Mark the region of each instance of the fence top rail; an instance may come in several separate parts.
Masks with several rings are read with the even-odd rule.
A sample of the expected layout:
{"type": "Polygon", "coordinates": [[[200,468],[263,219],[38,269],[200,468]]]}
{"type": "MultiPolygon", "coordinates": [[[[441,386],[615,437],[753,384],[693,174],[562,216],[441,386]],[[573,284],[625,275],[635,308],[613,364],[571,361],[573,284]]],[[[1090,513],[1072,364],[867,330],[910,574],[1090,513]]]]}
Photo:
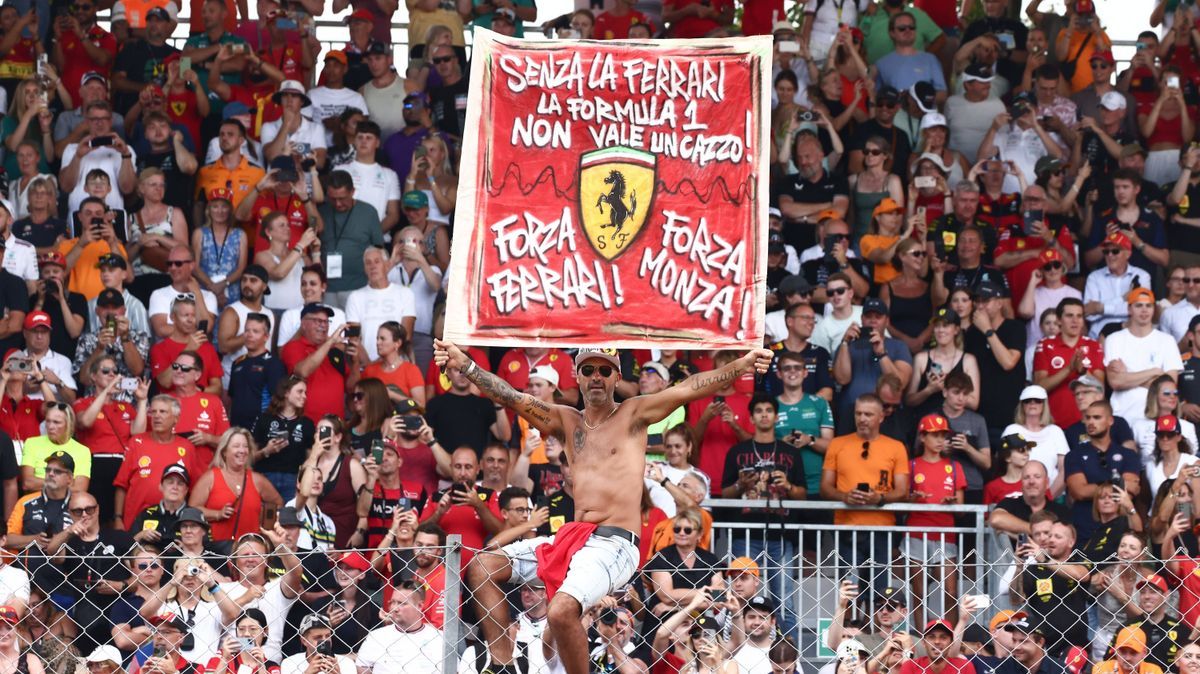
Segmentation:
{"type": "Polygon", "coordinates": [[[701,505],[706,508],[783,508],[799,510],[834,510],[859,511],[914,512],[962,513],[987,514],[990,508],[985,505],[954,504],[950,505],[905,503],[894,503],[881,506],[873,506],[865,507],[851,506],[838,501],[783,500],[766,499],[707,499],[701,505]]]}

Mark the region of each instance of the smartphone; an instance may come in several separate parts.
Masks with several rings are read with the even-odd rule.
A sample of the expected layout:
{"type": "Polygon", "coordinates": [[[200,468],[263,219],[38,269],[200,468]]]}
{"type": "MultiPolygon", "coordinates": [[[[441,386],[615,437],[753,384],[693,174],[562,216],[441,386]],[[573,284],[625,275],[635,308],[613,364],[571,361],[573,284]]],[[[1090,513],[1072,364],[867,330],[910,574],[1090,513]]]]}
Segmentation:
{"type": "Polygon", "coordinates": [[[873,330],[871,326],[863,326],[860,331],[859,339],[864,340],[869,342],[872,336],[873,330]]]}
{"type": "Polygon", "coordinates": [[[1168,75],[1166,78],[1166,86],[1169,88],[1173,88],[1177,89],[1180,88],[1180,80],[1178,75],[1168,75]]]}
{"type": "Polygon", "coordinates": [[[1028,535],[1024,533],[1020,533],[1017,537],[1017,543],[1018,547],[1028,544],[1029,539],[1028,535]]]}
{"type": "Polygon", "coordinates": [[[315,645],[315,652],[320,655],[327,656],[333,656],[333,647],[331,639],[324,639],[315,645]]]}
{"type": "Polygon", "coordinates": [[[114,333],[117,328],[117,323],[115,317],[111,316],[106,320],[106,329],[114,333]]]}
{"type": "Polygon", "coordinates": [[[90,147],[94,148],[98,147],[111,146],[114,140],[112,136],[97,136],[99,137],[92,138],[90,142],[90,147]]]}
{"type": "Polygon", "coordinates": [[[779,42],[776,46],[779,53],[799,53],[799,42],[788,40],[779,42]]]}
{"type": "Polygon", "coordinates": [[[322,426],[318,431],[318,440],[323,442],[330,439],[332,435],[332,427],[328,426],[322,426]]]}
{"type": "Polygon", "coordinates": [[[856,485],[856,490],[863,492],[870,492],[870,487],[868,483],[864,482],[861,482],[856,485]]]}
{"type": "Polygon", "coordinates": [[[264,503],[260,512],[260,523],[263,529],[273,529],[277,520],[277,508],[274,504],[264,503]]]}
{"type": "Polygon", "coordinates": [[[1028,210],[1023,212],[1024,226],[1024,233],[1028,236],[1034,236],[1034,227],[1043,225],[1044,213],[1042,210],[1028,210]]]}
{"type": "Polygon", "coordinates": [[[374,462],[378,465],[382,465],[383,456],[385,445],[382,440],[373,440],[371,443],[371,451],[374,462]]]}
{"type": "Polygon", "coordinates": [[[403,429],[410,431],[416,431],[420,429],[422,425],[422,421],[421,417],[414,415],[407,415],[400,418],[403,429]]]}
{"type": "Polygon", "coordinates": [[[206,319],[201,319],[197,324],[197,330],[203,333],[207,334],[209,329],[209,321],[206,319]]]}
{"type": "Polygon", "coordinates": [[[46,67],[48,64],[48,54],[43,53],[43,54],[37,57],[36,68],[36,74],[40,77],[46,77],[46,67]]]}
{"type": "Polygon", "coordinates": [[[347,328],[344,335],[348,338],[357,338],[361,336],[361,324],[355,323],[348,323],[347,328]]]}
{"type": "Polygon", "coordinates": [[[139,382],[138,378],[128,377],[123,377],[120,382],[119,387],[123,392],[131,393],[137,390],[139,382]]]}
{"type": "Polygon", "coordinates": [[[713,397],[713,402],[716,404],[724,404],[725,402],[725,397],[720,395],[717,395],[713,397]]]}
{"type": "Polygon", "coordinates": [[[726,590],[718,590],[711,593],[712,601],[715,603],[723,603],[726,599],[726,590]]]}
{"type": "Polygon", "coordinates": [[[1193,519],[1193,504],[1189,501],[1182,501],[1176,504],[1176,513],[1185,515],[1189,520],[1193,519]]]}
{"type": "Polygon", "coordinates": [[[974,601],[976,610],[985,609],[991,606],[991,599],[989,595],[983,594],[976,595],[968,595],[964,596],[964,599],[971,599],[974,601]]]}
{"type": "Polygon", "coordinates": [[[918,188],[932,188],[936,186],[936,178],[932,176],[916,176],[914,179],[914,185],[918,188]]]}
{"type": "Polygon", "coordinates": [[[188,71],[192,70],[192,62],[191,57],[183,56],[180,60],[179,70],[181,74],[188,71]]]}
{"type": "Polygon", "coordinates": [[[413,159],[421,159],[427,157],[427,150],[426,146],[422,145],[418,145],[413,152],[413,159]]]}
{"type": "Polygon", "coordinates": [[[248,650],[254,647],[253,641],[249,638],[245,637],[236,637],[240,649],[244,650],[248,650]]]}
{"type": "Polygon", "coordinates": [[[943,368],[940,363],[934,362],[930,362],[930,367],[931,371],[936,372],[934,373],[940,374],[943,372],[943,368]]]}

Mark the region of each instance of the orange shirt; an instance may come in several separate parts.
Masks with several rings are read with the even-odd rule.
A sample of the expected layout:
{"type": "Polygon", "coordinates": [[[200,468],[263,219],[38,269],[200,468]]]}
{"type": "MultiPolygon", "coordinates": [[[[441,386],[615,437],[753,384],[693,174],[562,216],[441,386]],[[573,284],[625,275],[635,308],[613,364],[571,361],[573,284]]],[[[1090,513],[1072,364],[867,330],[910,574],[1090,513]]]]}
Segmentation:
{"type": "MultiPolygon", "coordinates": [[[[100,272],[97,266],[99,258],[112,252],[109,243],[101,241],[97,241],[89,244],[84,248],[76,262],[70,271],[68,289],[73,292],[77,292],[83,295],[89,300],[94,299],[104,288],[100,278],[100,272]]],[[[66,258],[79,239],[69,239],[61,242],[57,250],[66,258]]],[[[123,245],[118,244],[119,251],[122,257],[128,258],[123,245]]]]}
{"type": "Polygon", "coordinates": [[[212,189],[230,187],[233,193],[233,205],[235,209],[265,174],[262,169],[252,165],[245,156],[241,156],[241,163],[233,170],[226,169],[220,160],[203,166],[197,171],[195,197],[206,197],[212,189]]]}
{"type": "Polygon", "coordinates": [[[377,378],[386,385],[394,385],[400,388],[405,395],[411,397],[414,390],[423,389],[425,383],[421,375],[419,367],[409,362],[404,362],[395,370],[391,372],[385,371],[381,362],[373,362],[362,369],[362,378],[377,378]]]}
{"type": "MultiPolygon", "coordinates": [[[[876,250],[885,249],[899,241],[899,236],[887,236],[876,234],[866,234],[860,238],[860,250],[862,258],[869,258],[870,253],[876,250]]],[[[875,283],[881,285],[889,282],[898,276],[899,272],[891,263],[885,264],[873,263],[875,283]]]]}
{"type": "MultiPolygon", "coordinates": [[[[866,459],[862,457],[864,440],[855,433],[834,438],[828,446],[822,470],[836,472],[835,488],[843,492],[850,492],[859,484],[866,483],[872,493],[890,493],[894,487],[894,476],[901,474],[907,475],[910,471],[907,453],[903,444],[891,438],[881,435],[870,441],[866,459]]],[[[864,508],[834,511],[834,523],[873,526],[895,526],[895,516],[890,512],[864,508]]]]}
{"type": "MultiPolygon", "coordinates": [[[[663,549],[674,544],[673,529],[675,517],[660,520],[655,527],[651,539],[647,559],[663,549]]],[[[712,515],[704,509],[699,509],[703,523],[700,537],[696,547],[711,551],[712,526],[713,522],[712,515]]]]}

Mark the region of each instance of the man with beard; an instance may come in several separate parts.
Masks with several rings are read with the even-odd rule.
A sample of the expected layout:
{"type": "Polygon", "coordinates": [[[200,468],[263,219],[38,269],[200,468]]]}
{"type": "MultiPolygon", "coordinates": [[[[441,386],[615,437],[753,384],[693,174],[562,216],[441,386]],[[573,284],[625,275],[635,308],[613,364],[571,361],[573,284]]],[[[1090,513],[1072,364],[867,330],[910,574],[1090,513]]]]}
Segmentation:
{"type": "Polygon", "coordinates": [[[329,335],[329,319],[334,316],[333,310],[324,304],[308,303],[301,311],[300,330],[296,336],[280,349],[280,357],[290,373],[305,378],[309,386],[305,407],[305,414],[316,423],[324,414],[333,414],[341,417],[344,413],[346,392],[351,391],[359,379],[359,369],[348,364],[354,360],[353,352],[358,348],[354,342],[341,347],[346,325],[342,325],[329,335]]]}
{"type": "Polygon", "coordinates": [[[374,550],[388,548],[395,543],[394,526],[400,514],[410,512],[419,517],[425,504],[428,500],[428,494],[420,483],[403,480],[400,473],[403,462],[397,449],[393,444],[387,443],[384,448],[377,478],[372,489],[372,498],[367,520],[368,528],[367,548],[374,550]]]}
{"type": "MultiPolygon", "coordinates": [[[[425,522],[440,526],[448,533],[462,535],[465,548],[470,550],[482,548],[487,538],[500,532],[504,528],[499,515],[498,492],[475,484],[479,474],[478,458],[471,447],[460,447],[454,451],[451,457],[451,476],[452,486],[434,494],[425,508],[432,511],[425,522]]],[[[464,549],[464,562],[470,563],[471,555],[464,549]]]]}
{"type": "Polygon", "coordinates": [[[250,163],[250,159],[241,152],[247,136],[247,128],[236,119],[231,118],[223,121],[218,128],[217,143],[220,153],[217,160],[200,168],[197,173],[194,197],[196,204],[192,214],[194,222],[203,222],[204,211],[201,196],[210,194],[213,189],[229,189],[232,195],[231,205],[235,210],[256,186],[266,173],[261,168],[250,163]]]}
{"type": "Polygon", "coordinates": [[[415,554],[413,560],[416,567],[413,579],[425,588],[425,596],[421,608],[427,622],[440,630],[443,626],[445,609],[444,600],[446,570],[441,554],[446,542],[447,531],[431,522],[423,522],[417,529],[414,539],[415,554]]]}
{"type": "MultiPolygon", "coordinates": [[[[270,342],[273,315],[269,312],[249,313],[245,317],[241,335],[243,355],[232,362],[227,370],[230,374],[227,390],[230,397],[230,418],[232,426],[253,429],[259,416],[266,410],[279,382],[287,376],[287,372],[281,360],[273,355],[268,349],[270,342]]],[[[245,300],[245,284],[243,284],[243,300],[245,300]]]]}
{"type": "Polygon", "coordinates": [[[1068,493],[1073,503],[1073,523],[1081,540],[1088,540],[1098,524],[1093,515],[1093,502],[1099,496],[1101,487],[1107,483],[1129,492],[1130,497],[1137,495],[1140,490],[1140,477],[1142,462],[1138,452],[1118,445],[1109,431],[1113,425],[1113,409],[1107,401],[1093,402],[1083,413],[1083,422],[1087,436],[1086,442],[1070,450],[1065,461],[1066,484],[1068,493]]]}
{"type": "Polygon", "coordinates": [[[768,597],[756,596],[750,599],[734,619],[734,628],[730,646],[734,660],[743,674],[771,674],[772,670],[769,655],[776,633],[776,603],[768,597]]]}
{"type": "Polygon", "coordinates": [[[218,324],[217,337],[218,350],[223,355],[222,364],[224,374],[223,387],[228,388],[234,361],[240,358],[247,353],[245,330],[250,315],[265,318],[268,324],[268,335],[272,333],[274,328],[274,314],[264,309],[263,297],[271,292],[268,283],[268,273],[261,265],[252,264],[246,267],[240,280],[241,296],[239,300],[226,306],[221,312],[218,324]]]}
{"type": "MultiPolygon", "coordinates": [[[[1179,651],[1186,642],[1187,627],[1180,621],[1172,610],[1170,603],[1171,592],[1166,581],[1161,575],[1153,574],[1138,581],[1136,587],[1136,602],[1127,605],[1127,611],[1134,615],[1140,614],[1142,618],[1126,624],[1128,628],[1137,628],[1144,632],[1149,650],[1146,661],[1166,671],[1170,669],[1179,651]]],[[[1113,650],[1117,649],[1117,640],[1113,639],[1113,650]]]]}
{"type": "MultiPolygon", "coordinates": [[[[1085,647],[1089,643],[1087,622],[1078,618],[1085,614],[1092,599],[1085,584],[1093,568],[1082,552],[1074,549],[1076,539],[1075,528],[1068,523],[1054,522],[1040,543],[1035,538],[1016,548],[1017,559],[1033,559],[1022,567],[1012,582],[1011,590],[1013,595],[1024,598],[1032,620],[1043,625],[1054,625],[1054,635],[1045,648],[1051,656],[1061,658],[1071,646],[1085,647]]],[[[1027,666],[1040,660],[1042,643],[1037,644],[1037,658],[1021,659],[1022,644],[1018,643],[1013,656],[1027,666]]]]}
{"type": "Polygon", "coordinates": [[[795,140],[795,158],[798,174],[789,175],[780,188],[777,196],[778,206],[787,223],[798,222],[805,227],[784,228],[788,231],[787,241],[798,250],[806,248],[812,243],[813,235],[809,227],[817,222],[816,215],[832,208],[844,217],[849,207],[849,190],[844,179],[836,178],[828,174],[823,167],[825,156],[820,142],[816,136],[807,134],[795,140]]]}
{"type": "Polygon", "coordinates": [[[581,621],[582,612],[625,585],[639,567],[639,534],[642,524],[640,493],[644,490],[646,427],[668,416],[676,407],[712,396],[744,373],[765,373],[773,356],[769,350],[758,348],[716,370],[696,374],[675,386],[650,396],[639,396],[617,403],[614,397],[622,363],[613,349],[581,349],[575,357],[576,381],[585,403],[582,411],[562,405],[551,405],[515,390],[498,377],[481,369],[455,344],[435,339],[435,361],[440,366],[458,366],[486,396],[512,409],[545,434],[565,443],[565,455],[583,488],[575,492],[578,519],[560,528],[552,541],[542,537],[517,541],[497,552],[477,555],[468,566],[467,574],[481,614],[481,621],[498,674],[512,671],[513,643],[509,631],[509,607],[499,584],[508,582],[525,583],[537,575],[546,581],[549,600],[549,619],[557,644],[557,651],[568,674],[583,674],[588,671],[587,636],[581,621]],[[531,564],[527,559],[540,548],[542,560],[531,564]]]}

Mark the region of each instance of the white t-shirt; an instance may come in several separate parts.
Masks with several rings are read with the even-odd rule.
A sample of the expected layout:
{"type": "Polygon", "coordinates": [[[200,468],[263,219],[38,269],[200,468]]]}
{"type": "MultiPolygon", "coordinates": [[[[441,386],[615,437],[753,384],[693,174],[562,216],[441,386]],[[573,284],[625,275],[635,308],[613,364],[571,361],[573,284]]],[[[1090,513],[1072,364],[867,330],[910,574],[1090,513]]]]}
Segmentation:
{"type": "MultiPolygon", "coordinates": [[[[366,102],[362,95],[355,91],[347,88],[333,89],[321,86],[307,92],[308,97],[312,101],[312,105],[304,110],[304,114],[309,117],[316,123],[323,126],[324,120],[331,117],[338,117],[346,108],[351,107],[359,110],[365,114],[368,110],[366,102]]],[[[333,145],[333,135],[331,131],[325,130],[326,146],[333,145]]]]}
{"type": "Polygon", "coordinates": [[[1200,309],[1184,299],[1169,308],[1160,316],[1159,329],[1164,332],[1171,335],[1177,341],[1181,341],[1187,332],[1189,324],[1193,317],[1200,314],[1200,309]]]}
{"type": "MultiPolygon", "coordinates": [[[[153,291],[150,297],[149,315],[152,319],[155,315],[165,315],[168,325],[172,325],[171,308],[177,297],[180,293],[169,285],[153,291]]],[[[216,296],[206,289],[200,289],[206,308],[214,317],[218,316],[218,304],[216,296]]],[[[215,328],[215,325],[209,326],[215,328]]]]}
{"type": "MultiPolygon", "coordinates": [[[[285,658],[280,665],[281,674],[304,674],[308,667],[308,659],[305,653],[298,653],[285,658]]],[[[357,671],[354,662],[349,658],[343,655],[334,655],[338,668],[338,674],[356,674],[357,671]]]]}
{"type": "MultiPolygon", "coordinates": [[[[837,350],[849,326],[853,323],[861,323],[862,307],[858,305],[854,305],[850,316],[845,319],[839,319],[827,312],[823,319],[819,321],[814,329],[809,342],[826,349],[832,357],[836,356],[837,350]]],[[[832,304],[826,303],[826,308],[831,310],[832,304]]]]}
{"type": "Polygon", "coordinates": [[[416,316],[414,327],[415,333],[432,334],[433,310],[441,285],[442,274],[440,268],[430,265],[437,278],[436,282],[430,283],[425,274],[419,267],[410,274],[403,264],[399,264],[388,273],[388,279],[393,283],[408,287],[413,292],[416,316]]]}
{"type": "MultiPolygon", "coordinates": [[[[268,622],[268,639],[263,649],[268,659],[278,662],[282,659],[282,642],[286,626],[287,615],[297,597],[289,598],[285,596],[282,587],[283,578],[278,578],[266,583],[263,596],[244,605],[243,608],[257,608],[263,612],[268,622]]],[[[236,600],[247,592],[247,588],[239,582],[221,584],[222,591],[228,593],[230,599],[236,600]]]]}
{"type": "Polygon", "coordinates": [[[346,300],[345,313],[347,321],[360,323],[362,328],[362,341],[371,361],[377,359],[376,337],[379,326],[388,321],[400,321],[408,316],[416,317],[414,293],[407,287],[390,282],[387,288],[377,289],[368,286],[351,292],[346,300]]]}
{"type": "Polygon", "coordinates": [[[749,641],[745,641],[734,655],[733,660],[739,665],[739,674],[771,674],[772,670],[769,655],[769,645],[765,648],[754,645],[749,641]]]}
{"type": "Polygon", "coordinates": [[[1035,460],[1040,462],[1046,467],[1048,484],[1053,484],[1058,475],[1058,461],[1060,456],[1064,457],[1068,454],[1070,447],[1061,428],[1052,424],[1035,433],[1026,427],[1014,423],[1007,426],[1001,435],[1019,434],[1028,441],[1037,443],[1035,447],[1031,450],[1029,460],[1035,460]]]}
{"type": "MultiPolygon", "coordinates": [[[[327,145],[323,127],[318,123],[302,118],[298,129],[287,138],[293,144],[297,152],[302,155],[312,152],[317,149],[326,149],[327,145]]],[[[267,145],[274,141],[282,126],[282,119],[264,124],[261,133],[262,144],[267,145]]]]}
{"type": "Polygon", "coordinates": [[[393,625],[388,625],[372,631],[366,637],[359,651],[356,663],[358,668],[367,670],[373,674],[441,674],[443,641],[441,631],[425,623],[420,629],[410,633],[402,631],[393,625]]]}
{"type": "Polygon", "coordinates": [[[27,605],[30,595],[30,578],[27,572],[11,564],[4,564],[0,569],[0,605],[10,605],[15,599],[27,605]]]}
{"type": "Polygon", "coordinates": [[[29,242],[14,236],[10,233],[5,242],[5,247],[2,259],[2,265],[5,270],[23,280],[28,281],[38,280],[40,276],[37,259],[37,249],[29,242]]]}
{"type": "Polygon", "coordinates": [[[217,654],[222,631],[223,617],[217,602],[200,601],[193,610],[183,609],[175,600],[164,604],[159,611],[160,615],[170,613],[184,617],[192,626],[190,633],[194,638],[194,647],[189,650],[181,650],[180,654],[189,662],[205,665],[217,654]]]}
{"type": "MultiPolygon", "coordinates": [[[[112,188],[105,198],[107,205],[112,209],[124,209],[124,202],[117,180],[122,162],[121,154],[110,146],[94,148],[81,159],[75,187],[69,194],[68,205],[70,214],[77,211],[82,200],[89,195],[85,192],[86,175],[94,169],[102,169],[109,177],[112,188]]],[[[67,166],[72,162],[79,148],[79,143],[72,143],[63,150],[62,165],[67,166]]],[[[136,167],[137,157],[132,147],[128,147],[132,165],[136,167]]]]}
{"type": "MultiPolygon", "coordinates": [[[[1105,342],[1105,366],[1115,360],[1122,360],[1127,372],[1135,372],[1158,367],[1166,372],[1183,370],[1183,365],[1177,344],[1170,335],[1155,329],[1144,337],[1137,337],[1126,328],[1109,336],[1105,342]]],[[[1110,399],[1115,414],[1130,419],[1136,419],[1144,416],[1145,405],[1148,389],[1143,386],[1130,389],[1114,391],[1110,399]]]]}
{"type": "Polygon", "coordinates": [[[1179,461],[1174,472],[1170,475],[1165,474],[1164,469],[1162,464],[1151,462],[1145,464],[1147,478],[1150,484],[1150,492],[1152,500],[1157,493],[1160,487],[1167,479],[1173,479],[1177,478],[1180,472],[1186,468],[1200,461],[1200,459],[1193,454],[1185,453],[1181,452],[1179,461]]]}
{"type": "Polygon", "coordinates": [[[386,217],[388,201],[400,201],[401,195],[399,180],[395,171],[378,163],[366,164],[356,161],[335,166],[333,170],[344,170],[352,176],[355,190],[354,199],[369,204],[375,208],[381,221],[386,217]]]}
{"type": "MultiPolygon", "coordinates": [[[[302,306],[285,311],[279,320],[278,325],[277,344],[281,347],[295,337],[299,329],[302,306]]],[[[329,323],[329,334],[332,334],[346,322],[345,312],[340,308],[332,307],[334,314],[329,323]]]]}
{"type": "MultiPolygon", "coordinates": [[[[74,369],[72,359],[51,350],[38,359],[39,366],[44,370],[52,372],[61,380],[63,385],[72,390],[78,391],[78,386],[72,375],[74,369]]],[[[32,399],[40,400],[44,397],[40,389],[26,396],[32,399]]],[[[60,389],[57,385],[52,384],[51,388],[56,392],[60,389]]],[[[28,351],[22,351],[20,355],[29,356],[28,351]]]]}

